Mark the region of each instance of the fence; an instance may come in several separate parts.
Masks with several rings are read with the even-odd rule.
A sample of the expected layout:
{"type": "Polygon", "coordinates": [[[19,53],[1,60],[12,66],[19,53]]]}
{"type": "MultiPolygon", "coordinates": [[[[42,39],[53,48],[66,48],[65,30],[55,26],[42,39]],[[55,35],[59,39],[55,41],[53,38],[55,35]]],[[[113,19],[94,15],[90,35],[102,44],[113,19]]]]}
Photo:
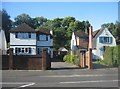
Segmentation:
{"type": "Polygon", "coordinates": [[[51,61],[46,49],[43,49],[42,54],[43,55],[13,55],[12,49],[11,51],[10,49],[10,54],[8,55],[2,55],[2,69],[5,70],[11,69],[16,70],[42,70],[40,69],[44,70],[52,68],[51,67],[51,61]]]}

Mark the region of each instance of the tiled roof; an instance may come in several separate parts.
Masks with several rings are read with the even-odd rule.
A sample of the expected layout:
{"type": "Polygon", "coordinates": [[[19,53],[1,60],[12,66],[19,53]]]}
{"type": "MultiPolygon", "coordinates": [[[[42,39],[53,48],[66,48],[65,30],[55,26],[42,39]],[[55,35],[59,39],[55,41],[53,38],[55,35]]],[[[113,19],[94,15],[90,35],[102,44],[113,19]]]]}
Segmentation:
{"type": "Polygon", "coordinates": [[[27,25],[27,24],[24,23],[18,26],[19,27],[13,28],[9,31],[11,32],[29,32],[40,33],[50,35],[50,31],[46,30],[36,29],[36,30],[27,25]]]}
{"type": "Polygon", "coordinates": [[[50,31],[46,30],[37,29],[36,31],[37,33],[41,33],[50,35],[50,31]]]}
{"type": "Polygon", "coordinates": [[[87,36],[89,35],[84,32],[75,32],[75,36],[82,37],[89,37],[87,36]]]}
{"type": "Polygon", "coordinates": [[[10,32],[35,32],[35,30],[26,24],[24,23],[16,27],[11,29],[10,32]]]}

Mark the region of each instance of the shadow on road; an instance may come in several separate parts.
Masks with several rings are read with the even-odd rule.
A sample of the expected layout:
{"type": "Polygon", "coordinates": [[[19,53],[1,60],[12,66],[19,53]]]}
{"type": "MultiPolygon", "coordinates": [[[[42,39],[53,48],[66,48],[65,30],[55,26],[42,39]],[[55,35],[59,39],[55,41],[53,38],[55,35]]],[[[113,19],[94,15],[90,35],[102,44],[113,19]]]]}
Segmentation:
{"type": "Polygon", "coordinates": [[[62,68],[51,68],[51,70],[71,70],[76,69],[80,69],[82,68],[76,67],[70,67],[72,68],[68,67],[64,67],[62,68]]]}
{"type": "Polygon", "coordinates": [[[109,66],[108,66],[95,63],[93,63],[93,69],[101,69],[110,68],[114,68],[109,66]]]}

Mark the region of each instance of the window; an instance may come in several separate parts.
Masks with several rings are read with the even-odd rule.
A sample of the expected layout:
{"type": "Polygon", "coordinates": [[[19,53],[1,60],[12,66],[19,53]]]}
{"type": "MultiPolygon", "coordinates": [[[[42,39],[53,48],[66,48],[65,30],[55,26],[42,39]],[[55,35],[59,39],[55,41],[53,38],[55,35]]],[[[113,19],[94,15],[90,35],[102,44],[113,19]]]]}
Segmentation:
{"type": "Polygon", "coordinates": [[[31,48],[15,48],[15,53],[18,54],[20,53],[25,54],[23,53],[27,54],[31,53],[31,48]]]}
{"type": "Polygon", "coordinates": [[[31,53],[31,48],[29,48],[29,53],[31,53]]]}
{"type": "Polygon", "coordinates": [[[39,38],[39,40],[44,41],[48,40],[46,38],[48,37],[45,35],[40,35],[39,38]]]}
{"type": "Polygon", "coordinates": [[[15,33],[15,38],[18,38],[18,33],[15,33]]]}
{"type": "Polygon", "coordinates": [[[31,37],[31,33],[28,33],[29,37],[30,39],[31,37]]]}
{"type": "Polygon", "coordinates": [[[15,53],[17,53],[17,49],[19,48],[15,48],[15,53]]]}
{"type": "Polygon", "coordinates": [[[37,50],[37,54],[41,54],[42,52],[42,48],[39,47],[37,50]]]}
{"type": "Polygon", "coordinates": [[[23,32],[25,33],[21,32],[23,33],[16,33],[16,38],[26,39],[31,38],[31,33],[27,33],[23,32]]]}
{"type": "Polygon", "coordinates": [[[99,42],[102,43],[112,43],[112,37],[99,37],[99,42]]]}

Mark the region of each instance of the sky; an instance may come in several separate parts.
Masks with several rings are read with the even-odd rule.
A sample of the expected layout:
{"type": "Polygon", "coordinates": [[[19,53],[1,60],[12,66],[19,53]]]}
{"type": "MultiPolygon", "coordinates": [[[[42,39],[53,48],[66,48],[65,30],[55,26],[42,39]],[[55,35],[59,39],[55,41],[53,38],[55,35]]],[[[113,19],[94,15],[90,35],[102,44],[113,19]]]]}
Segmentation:
{"type": "Polygon", "coordinates": [[[118,19],[118,3],[116,2],[2,2],[2,8],[4,8],[11,17],[11,20],[15,20],[13,19],[18,15],[22,14],[23,13],[29,14],[32,18],[37,17],[43,16],[44,17],[51,20],[58,17],[60,18],[69,17],[67,16],[72,16],[76,18],[76,20],[82,21],[84,20],[88,20],[91,24],[93,26],[93,30],[96,30],[100,28],[102,24],[107,23],[111,23],[111,22],[115,23],[118,19]]]}

